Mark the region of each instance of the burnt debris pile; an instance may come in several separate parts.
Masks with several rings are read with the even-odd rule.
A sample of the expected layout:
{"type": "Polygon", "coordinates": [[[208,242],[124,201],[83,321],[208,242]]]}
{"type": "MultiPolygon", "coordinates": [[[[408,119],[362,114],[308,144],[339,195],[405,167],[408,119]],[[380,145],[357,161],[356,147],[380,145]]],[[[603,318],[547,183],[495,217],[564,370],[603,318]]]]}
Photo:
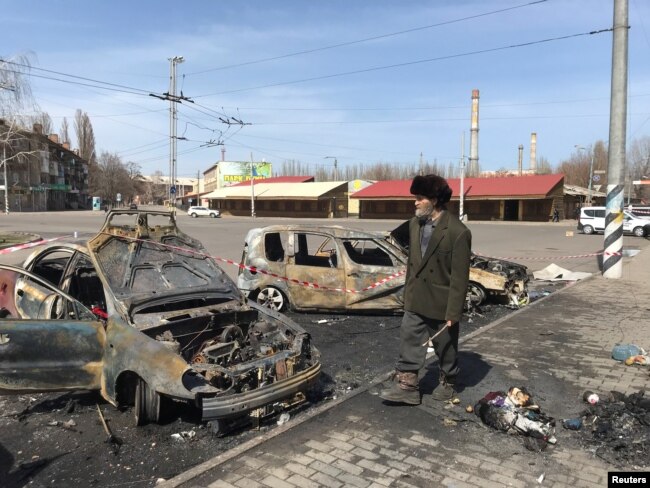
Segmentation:
{"type": "Polygon", "coordinates": [[[582,440],[588,448],[593,449],[595,443],[597,447],[595,453],[600,458],[616,466],[642,468],[650,466],[650,398],[643,390],[629,395],[613,391],[608,396],[597,403],[588,407],[582,414],[583,419],[582,440]]]}

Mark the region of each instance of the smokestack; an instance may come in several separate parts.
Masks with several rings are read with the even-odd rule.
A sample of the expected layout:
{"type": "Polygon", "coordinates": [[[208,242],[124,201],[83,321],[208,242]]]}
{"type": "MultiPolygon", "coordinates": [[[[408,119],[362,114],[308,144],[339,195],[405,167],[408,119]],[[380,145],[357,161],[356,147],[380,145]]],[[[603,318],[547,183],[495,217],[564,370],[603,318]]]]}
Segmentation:
{"type": "Polygon", "coordinates": [[[521,143],[518,147],[518,175],[521,176],[523,171],[523,151],[524,147],[521,143]]]}
{"type": "Polygon", "coordinates": [[[225,161],[225,155],[226,149],[225,151],[225,146],[222,146],[221,151],[221,160],[222,162],[225,161]]]}
{"type": "Polygon", "coordinates": [[[479,169],[478,168],[478,135],[479,127],[478,129],[479,109],[479,90],[475,88],[472,92],[471,125],[470,140],[469,171],[470,176],[478,176],[479,169]]]}
{"type": "Polygon", "coordinates": [[[531,133],[530,152],[530,164],[529,169],[534,173],[536,173],[537,169],[536,160],[536,142],[537,140],[536,133],[531,133]]]}

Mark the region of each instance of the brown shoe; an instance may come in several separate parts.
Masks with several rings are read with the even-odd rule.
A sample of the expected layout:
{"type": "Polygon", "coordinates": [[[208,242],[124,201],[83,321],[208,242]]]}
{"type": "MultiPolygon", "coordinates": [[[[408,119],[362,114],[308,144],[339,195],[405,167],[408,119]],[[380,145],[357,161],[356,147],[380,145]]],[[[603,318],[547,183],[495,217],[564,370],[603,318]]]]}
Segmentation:
{"type": "Polygon", "coordinates": [[[386,401],[396,403],[401,403],[411,405],[419,405],[421,401],[418,385],[418,380],[417,373],[396,371],[392,378],[392,383],[391,387],[384,389],[379,393],[379,397],[386,401]]]}
{"type": "Polygon", "coordinates": [[[439,379],[439,383],[433,390],[431,395],[432,399],[439,401],[447,401],[452,399],[456,393],[453,380],[448,379],[442,374],[439,379]]]}

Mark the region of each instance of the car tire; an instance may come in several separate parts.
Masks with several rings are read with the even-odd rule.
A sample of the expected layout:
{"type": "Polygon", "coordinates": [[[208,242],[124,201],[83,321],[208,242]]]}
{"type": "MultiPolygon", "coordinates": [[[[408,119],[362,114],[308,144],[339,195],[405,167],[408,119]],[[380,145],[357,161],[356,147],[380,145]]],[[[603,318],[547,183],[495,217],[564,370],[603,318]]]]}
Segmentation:
{"type": "Polygon", "coordinates": [[[286,310],[288,307],[288,301],[285,295],[278,289],[274,287],[264,287],[256,294],[256,302],[261,305],[270,309],[280,312],[286,310]]]}
{"type": "Polygon", "coordinates": [[[594,228],[590,225],[584,225],[582,231],[583,229],[583,233],[587,235],[590,235],[594,233],[594,228]]]}
{"type": "Polygon", "coordinates": [[[210,213],[210,217],[212,218],[216,218],[218,216],[214,213],[210,213]]]}
{"type": "Polygon", "coordinates": [[[487,294],[484,288],[479,284],[475,282],[469,282],[468,286],[467,295],[468,299],[473,306],[477,306],[483,303],[487,297],[487,294]]]}
{"type": "Polygon", "coordinates": [[[634,236],[639,237],[644,237],[646,234],[644,227],[642,227],[638,226],[633,229],[633,232],[634,236]]]}
{"type": "Polygon", "coordinates": [[[159,393],[150,388],[146,382],[139,377],[136,384],[134,412],[136,426],[146,425],[148,423],[159,423],[162,417],[162,399],[159,393]]]}
{"type": "Polygon", "coordinates": [[[195,213],[191,213],[193,214],[190,214],[192,218],[196,218],[197,216],[197,214],[195,213]]]}

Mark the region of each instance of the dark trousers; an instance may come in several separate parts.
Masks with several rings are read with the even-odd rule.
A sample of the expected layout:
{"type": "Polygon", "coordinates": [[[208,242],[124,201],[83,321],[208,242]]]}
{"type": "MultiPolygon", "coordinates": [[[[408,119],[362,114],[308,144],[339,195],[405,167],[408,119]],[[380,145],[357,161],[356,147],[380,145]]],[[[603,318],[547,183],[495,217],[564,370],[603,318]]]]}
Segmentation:
{"type": "MultiPolygon", "coordinates": [[[[405,311],[400,330],[400,355],[397,365],[397,370],[404,372],[417,372],[424,366],[427,350],[427,345],[422,345],[441,328],[445,326],[445,321],[428,318],[413,312],[405,311]]],[[[458,323],[449,328],[445,327],[445,331],[433,340],[433,345],[438,358],[441,374],[452,383],[459,372],[457,357],[459,333],[459,325],[458,323]]]]}

